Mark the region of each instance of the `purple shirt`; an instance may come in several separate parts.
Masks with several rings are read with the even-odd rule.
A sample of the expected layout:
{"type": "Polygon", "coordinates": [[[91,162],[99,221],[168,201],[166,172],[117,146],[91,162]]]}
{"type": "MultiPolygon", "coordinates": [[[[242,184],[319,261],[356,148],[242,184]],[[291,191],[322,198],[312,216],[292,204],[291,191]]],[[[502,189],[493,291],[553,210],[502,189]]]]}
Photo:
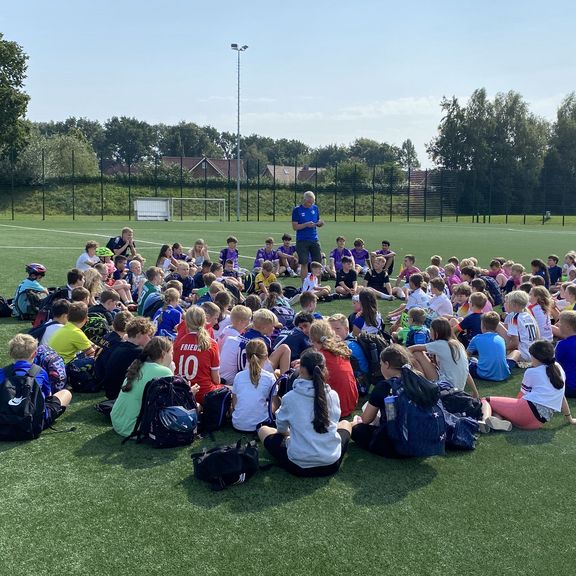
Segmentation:
{"type": "Polygon", "coordinates": [[[296,250],[296,248],[293,244],[286,248],[284,245],[279,246],[279,247],[277,251],[292,257],[296,250]]]}
{"type": "Polygon", "coordinates": [[[342,270],[342,257],[345,256],[351,257],[352,255],[351,251],[347,248],[343,248],[341,252],[337,247],[331,251],[330,256],[334,261],[334,266],[336,271],[342,270]]]}
{"type": "Polygon", "coordinates": [[[224,267],[226,260],[232,260],[234,268],[238,268],[238,250],[236,249],[223,248],[220,252],[220,262],[224,267]]]}
{"type": "Polygon", "coordinates": [[[265,248],[261,248],[257,251],[254,263],[254,267],[260,267],[264,261],[274,261],[279,259],[277,251],[273,249],[272,251],[267,252],[265,248]]]}
{"type": "Polygon", "coordinates": [[[365,249],[362,248],[360,249],[353,248],[351,252],[355,262],[357,265],[364,266],[366,265],[366,261],[369,257],[369,252],[365,249]]]}

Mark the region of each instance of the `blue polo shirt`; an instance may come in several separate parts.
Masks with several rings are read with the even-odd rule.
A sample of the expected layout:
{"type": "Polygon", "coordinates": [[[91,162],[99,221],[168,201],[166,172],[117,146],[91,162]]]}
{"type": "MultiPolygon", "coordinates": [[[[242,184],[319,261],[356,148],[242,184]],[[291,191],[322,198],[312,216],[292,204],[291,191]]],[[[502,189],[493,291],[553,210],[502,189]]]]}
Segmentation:
{"type": "MultiPolygon", "coordinates": [[[[309,222],[313,222],[317,223],[320,219],[319,211],[317,205],[315,204],[308,208],[303,205],[298,206],[293,209],[292,216],[292,222],[295,222],[299,224],[303,224],[309,222]]],[[[317,227],[305,228],[296,231],[296,241],[318,241],[317,227]]]]}
{"type": "Polygon", "coordinates": [[[496,333],[492,332],[484,332],[473,337],[468,346],[467,351],[471,353],[478,353],[478,358],[477,373],[479,378],[497,382],[505,380],[510,376],[510,370],[506,360],[506,347],[504,339],[496,333]]]}

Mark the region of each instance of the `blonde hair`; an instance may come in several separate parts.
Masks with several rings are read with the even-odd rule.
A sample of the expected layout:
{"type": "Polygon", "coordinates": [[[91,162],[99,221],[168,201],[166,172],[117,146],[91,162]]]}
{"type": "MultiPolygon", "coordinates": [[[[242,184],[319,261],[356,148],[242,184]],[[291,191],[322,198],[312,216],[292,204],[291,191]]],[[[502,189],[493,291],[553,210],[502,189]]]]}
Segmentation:
{"type": "Polygon", "coordinates": [[[550,294],[548,290],[543,286],[535,286],[531,291],[537,302],[545,313],[549,314],[551,310],[552,306],[552,299],[550,294]]]}
{"type": "Polygon", "coordinates": [[[223,284],[217,281],[213,281],[210,285],[209,290],[208,288],[208,293],[212,296],[224,290],[225,290],[225,288],[223,284]]]}
{"type": "Polygon", "coordinates": [[[8,342],[9,356],[14,360],[28,360],[36,351],[38,347],[38,341],[30,335],[26,334],[17,334],[8,342]]]}
{"type": "Polygon", "coordinates": [[[576,311],[572,310],[565,310],[560,313],[559,317],[559,321],[562,321],[562,323],[569,327],[571,331],[576,332],[576,311]]]}
{"type": "Polygon", "coordinates": [[[231,311],[230,316],[232,323],[239,321],[250,321],[252,314],[252,310],[246,306],[242,305],[235,305],[231,311]]]}
{"type": "Polygon", "coordinates": [[[161,311],[156,321],[158,325],[162,322],[162,318],[164,313],[167,309],[171,302],[175,302],[178,303],[180,299],[180,295],[179,291],[175,288],[168,288],[163,295],[163,303],[161,311]]]}
{"type": "Polygon", "coordinates": [[[249,366],[250,379],[255,388],[259,385],[262,370],[262,364],[268,357],[267,349],[263,340],[257,338],[249,341],[246,346],[247,361],[249,366]]]}
{"type": "Polygon", "coordinates": [[[511,275],[513,273],[523,274],[525,270],[524,266],[520,264],[515,263],[510,266],[510,271],[511,275]]]}
{"type": "Polygon", "coordinates": [[[444,269],[446,276],[450,276],[454,274],[456,270],[456,269],[455,265],[451,263],[447,263],[444,267],[444,269]]]}
{"type": "Polygon", "coordinates": [[[346,328],[347,330],[349,329],[349,325],[347,317],[343,314],[339,313],[336,313],[329,317],[328,320],[329,323],[336,322],[340,324],[346,328]]]}
{"type": "Polygon", "coordinates": [[[253,319],[253,324],[258,331],[258,326],[267,325],[275,325],[279,322],[276,316],[272,311],[262,308],[254,312],[252,319],[253,319]]]}
{"type": "Polygon", "coordinates": [[[337,339],[335,333],[327,320],[317,320],[310,325],[310,340],[314,343],[320,344],[323,349],[335,355],[350,359],[351,352],[346,343],[337,339]]]}
{"type": "Polygon", "coordinates": [[[521,290],[516,290],[508,294],[507,299],[508,303],[521,309],[524,310],[528,304],[529,300],[528,294],[521,290]]]}
{"type": "Polygon", "coordinates": [[[197,333],[198,347],[202,352],[209,349],[211,345],[211,339],[205,327],[206,321],[206,315],[203,309],[198,306],[191,306],[187,311],[185,315],[186,329],[187,327],[188,332],[192,332],[197,333]]]}
{"type": "Polygon", "coordinates": [[[94,268],[90,268],[84,272],[84,288],[88,290],[90,294],[91,299],[95,299],[103,292],[102,279],[100,273],[94,268]]]}

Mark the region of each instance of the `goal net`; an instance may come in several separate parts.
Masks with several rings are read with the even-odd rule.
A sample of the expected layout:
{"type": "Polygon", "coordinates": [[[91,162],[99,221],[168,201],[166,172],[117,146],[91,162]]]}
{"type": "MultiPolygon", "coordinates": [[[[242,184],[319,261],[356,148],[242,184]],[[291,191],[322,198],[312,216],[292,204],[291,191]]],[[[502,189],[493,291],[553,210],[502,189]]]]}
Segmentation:
{"type": "Polygon", "coordinates": [[[220,198],[186,197],[188,198],[171,197],[171,220],[175,221],[180,220],[222,221],[226,219],[226,199],[220,198]]]}
{"type": "Polygon", "coordinates": [[[166,221],[170,219],[170,198],[160,198],[156,197],[150,198],[142,197],[134,200],[134,211],[136,220],[143,221],[166,221]]]}

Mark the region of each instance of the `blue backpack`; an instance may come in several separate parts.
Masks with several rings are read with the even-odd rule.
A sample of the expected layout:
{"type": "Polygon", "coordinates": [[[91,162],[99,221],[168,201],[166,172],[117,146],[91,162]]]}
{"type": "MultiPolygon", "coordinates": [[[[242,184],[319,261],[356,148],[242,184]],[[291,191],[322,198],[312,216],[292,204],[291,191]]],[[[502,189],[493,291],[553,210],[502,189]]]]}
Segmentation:
{"type": "Polygon", "coordinates": [[[38,346],[36,355],[33,363],[43,368],[47,373],[49,378],[52,394],[65,388],[67,383],[67,377],[66,366],[60,355],[53,349],[46,345],[38,346]]]}
{"type": "Polygon", "coordinates": [[[500,288],[494,278],[486,275],[479,276],[486,284],[486,288],[490,294],[494,302],[494,306],[498,306],[503,304],[503,300],[502,295],[500,288]]]}
{"type": "Polygon", "coordinates": [[[446,424],[442,409],[439,404],[440,393],[438,386],[411,370],[408,366],[403,366],[401,378],[390,380],[395,400],[395,417],[393,421],[385,421],[384,424],[398,454],[408,457],[425,457],[445,454],[446,424]]]}

